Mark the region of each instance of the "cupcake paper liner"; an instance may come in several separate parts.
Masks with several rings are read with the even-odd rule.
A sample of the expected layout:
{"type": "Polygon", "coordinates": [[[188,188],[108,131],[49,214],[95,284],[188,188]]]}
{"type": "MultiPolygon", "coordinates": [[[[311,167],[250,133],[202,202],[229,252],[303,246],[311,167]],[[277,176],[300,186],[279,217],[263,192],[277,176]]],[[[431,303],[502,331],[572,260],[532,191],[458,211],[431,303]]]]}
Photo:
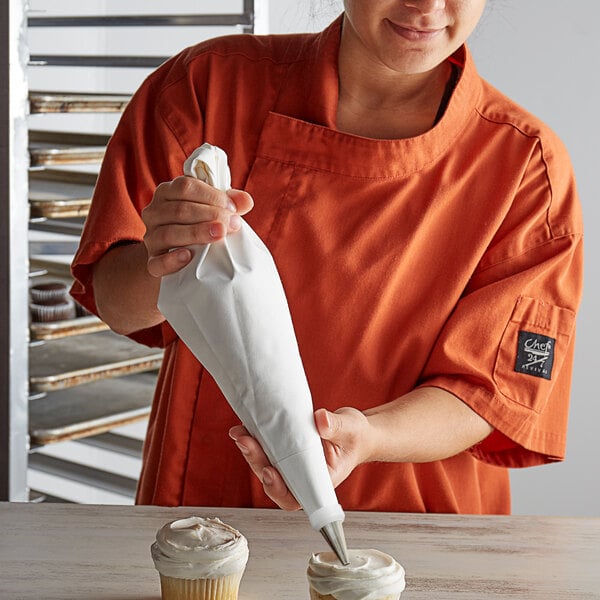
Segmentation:
{"type": "Polygon", "coordinates": [[[57,301],[64,301],[68,299],[68,290],[67,285],[61,282],[48,282],[46,283],[42,283],[31,286],[30,291],[31,299],[33,303],[45,303],[57,301]]]}
{"type": "Polygon", "coordinates": [[[236,573],[225,577],[213,579],[181,579],[160,575],[162,600],[238,600],[238,590],[242,575],[241,573],[236,573]]]}
{"type": "Polygon", "coordinates": [[[30,310],[31,320],[34,322],[52,322],[76,318],[76,314],[74,302],[70,301],[64,301],[56,304],[50,304],[30,303],[30,310]]]}

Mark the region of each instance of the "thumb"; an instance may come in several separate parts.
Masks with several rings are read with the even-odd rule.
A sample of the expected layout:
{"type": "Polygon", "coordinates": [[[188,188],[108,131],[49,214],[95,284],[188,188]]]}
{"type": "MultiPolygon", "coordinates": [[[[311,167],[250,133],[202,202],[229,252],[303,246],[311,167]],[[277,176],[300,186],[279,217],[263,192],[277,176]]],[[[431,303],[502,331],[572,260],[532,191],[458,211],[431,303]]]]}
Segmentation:
{"type": "Polygon", "coordinates": [[[333,440],[339,433],[342,428],[342,419],[335,413],[333,413],[324,408],[316,410],[314,416],[317,430],[321,438],[327,440],[333,440]]]}
{"type": "Polygon", "coordinates": [[[236,208],[236,214],[243,215],[249,212],[254,206],[254,202],[250,194],[242,190],[230,189],[225,192],[231,201],[232,201],[236,208]]]}

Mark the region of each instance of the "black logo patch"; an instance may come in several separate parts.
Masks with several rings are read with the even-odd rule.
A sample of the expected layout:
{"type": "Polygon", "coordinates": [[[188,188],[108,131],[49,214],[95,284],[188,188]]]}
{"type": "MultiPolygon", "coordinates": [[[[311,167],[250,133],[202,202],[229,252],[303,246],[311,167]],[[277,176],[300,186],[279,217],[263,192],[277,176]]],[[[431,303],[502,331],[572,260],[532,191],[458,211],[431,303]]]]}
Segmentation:
{"type": "Polygon", "coordinates": [[[555,339],[541,334],[524,331],[519,331],[517,355],[515,366],[515,371],[550,380],[554,357],[555,339]]]}

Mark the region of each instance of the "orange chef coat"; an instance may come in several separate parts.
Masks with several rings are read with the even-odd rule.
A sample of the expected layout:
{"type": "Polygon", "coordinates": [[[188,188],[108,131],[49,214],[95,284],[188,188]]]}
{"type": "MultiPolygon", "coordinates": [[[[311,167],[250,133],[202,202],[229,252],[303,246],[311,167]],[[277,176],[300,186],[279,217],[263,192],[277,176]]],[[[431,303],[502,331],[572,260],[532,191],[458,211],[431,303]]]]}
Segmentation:
{"type": "MultiPolygon", "coordinates": [[[[249,191],[256,205],[246,218],[272,252],[284,285],[315,407],[366,409],[392,400],[419,386],[435,386],[454,393],[496,428],[485,441],[450,459],[422,464],[364,464],[336,489],[344,509],[478,513],[506,513],[511,509],[507,468],[546,463],[564,458],[576,310],[580,301],[582,270],[582,224],[571,165],[563,145],[547,127],[481,79],[465,46],[454,56],[464,67],[445,114],[433,129],[412,139],[376,140],[335,130],[338,85],[337,60],[341,26],[340,18],[320,34],[269,36],[238,35],[206,41],[169,60],[146,80],[127,107],[109,145],[73,269],[75,299],[95,312],[92,265],[115,244],[142,240],[145,228],[139,215],[159,183],[181,175],[184,159],[205,141],[221,147],[229,155],[233,187],[249,191]]],[[[227,433],[237,420],[214,382],[166,323],[130,336],[149,345],[166,347],[150,418],[137,502],[163,505],[273,506],[227,433]]]]}

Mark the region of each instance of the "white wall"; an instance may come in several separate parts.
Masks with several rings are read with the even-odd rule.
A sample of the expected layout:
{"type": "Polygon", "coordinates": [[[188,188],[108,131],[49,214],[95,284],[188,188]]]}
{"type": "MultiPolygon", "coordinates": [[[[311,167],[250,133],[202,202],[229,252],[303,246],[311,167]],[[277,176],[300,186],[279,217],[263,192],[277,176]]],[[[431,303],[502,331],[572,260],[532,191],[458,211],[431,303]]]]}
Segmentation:
{"type": "Polygon", "coordinates": [[[271,33],[281,33],[311,31],[319,31],[336,17],[342,10],[342,0],[270,0],[269,6],[270,28],[271,33]]]}
{"type": "MultiPolygon", "coordinates": [[[[600,40],[595,31],[600,13],[600,4],[595,0],[568,2],[564,0],[489,0],[485,16],[470,43],[481,74],[522,105],[546,121],[560,135],[570,152],[576,171],[586,227],[586,277],[584,298],[579,320],[567,457],[564,463],[513,472],[513,511],[518,514],[600,515],[600,454],[594,440],[600,419],[600,393],[596,390],[595,377],[598,361],[597,341],[600,336],[600,274],[596,257],[600,257],[600,205],[597,201],[600,148],[600,128],[598,118],[600,103],[600,79],[597,68],[597,57],[600,53],[600,40]]],[[[314,30],[328,22],[336,12],[329,7],[340,2],[279,0],[271,3],[271,29],[275,32],[314,30]]]]}

